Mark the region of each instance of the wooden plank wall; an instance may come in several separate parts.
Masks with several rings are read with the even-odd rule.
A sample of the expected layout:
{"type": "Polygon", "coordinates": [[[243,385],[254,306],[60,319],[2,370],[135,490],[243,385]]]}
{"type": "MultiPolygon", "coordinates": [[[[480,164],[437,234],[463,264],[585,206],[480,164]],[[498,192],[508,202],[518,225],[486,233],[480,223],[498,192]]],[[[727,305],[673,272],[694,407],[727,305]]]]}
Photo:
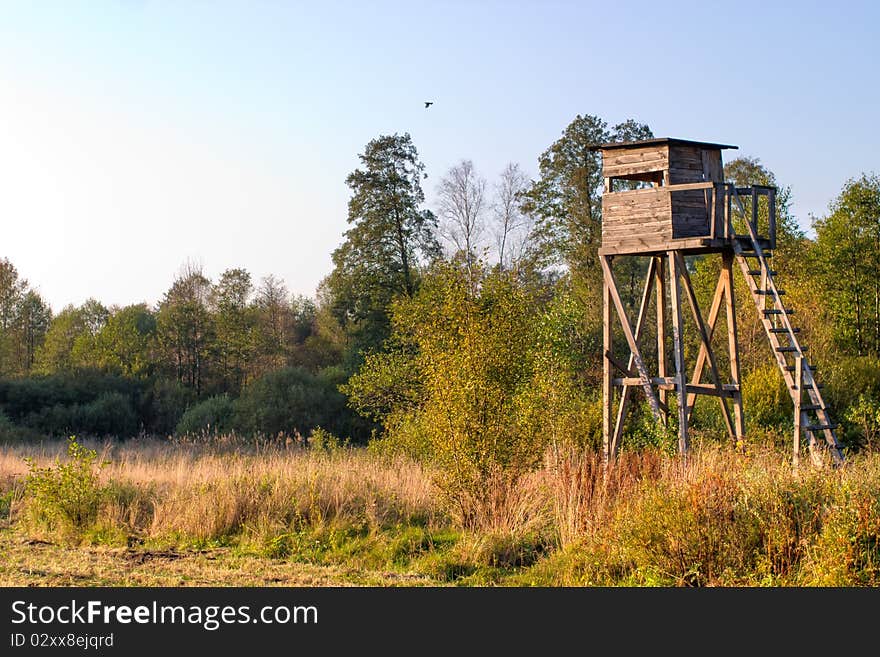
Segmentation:
{"type": "Polygon", "coordinates": [[[603,152],[603,177],[622,177],[649,172],[663,171],[667,168],[669,160],[669,146],[664,144],[633,148],[610,149],[603,152]]]}
{"type": "Polygon", "coordinates": [[[703,164],[702,149],[694,146],[672,145],[669,148],[669,184],[679,184],[703,181],[703,164]]]}
{"type": "Polygon", "coordinates": [[[708,236],[709,232],[708,215],[706,203],[706,193],[701,190],[690,190],[671,193],[672,231],[673,239],[708,236]]]}
{"type": "Polygon", "coordinates": [[[654,188],[603,194],[602,198],[603,218],[603,246],[650,248],[656,246],[663,247],[672,236],[670,199],[667,190],[660,188],[654,188]]]}
{"type": "MultiPolygon", "coordinates": [[[[721,152],[717,150],[707,150],[700,147],[674,144],[669,147],[670,172],[669,177],[670,185],[706,181],[723,182],[723,171],[721,161],[721,152]]],[[[671,208],[673,219],[673,239],[708,236],[710,232],[709,217],[712,197],[710,192],[700,191],[675,192],[672,196],[671,208]]]]}

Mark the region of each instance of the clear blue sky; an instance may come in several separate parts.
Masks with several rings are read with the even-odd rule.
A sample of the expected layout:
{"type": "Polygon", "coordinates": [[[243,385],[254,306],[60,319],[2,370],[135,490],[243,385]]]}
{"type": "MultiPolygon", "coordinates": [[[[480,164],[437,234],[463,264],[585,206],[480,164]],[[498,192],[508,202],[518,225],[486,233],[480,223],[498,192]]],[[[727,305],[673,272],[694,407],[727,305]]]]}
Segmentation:
{"type": "Polygon", "coordinates": [[[657,135],[739,144],[741,154],[759,157],[793,192],[795,213],[805,227],[810,213],[822,215],[847,178],[880,168],[879,9],[871,2],[426,2],[147,2],[18,1],[0,3],[0,257],[8,257],[57,310],[92,295],[106,303],[157,302],[185,260],[199,261],[212,278],[228,267],[246,267],[256,279],[272,272],[285,280],[293,293],[311,294],[331,268],[330,254],[343,238],[349,189],[343,183],[367,141],[381,134],[409,131],[431,176],[425,182],[430,201],[439,176],[461,158],[470,158],[490,182],[508,161],[517,161],[534,177],[539,156],[578,113],[596,114],[613,123],[632,117],[649,124],[657,135]]]}

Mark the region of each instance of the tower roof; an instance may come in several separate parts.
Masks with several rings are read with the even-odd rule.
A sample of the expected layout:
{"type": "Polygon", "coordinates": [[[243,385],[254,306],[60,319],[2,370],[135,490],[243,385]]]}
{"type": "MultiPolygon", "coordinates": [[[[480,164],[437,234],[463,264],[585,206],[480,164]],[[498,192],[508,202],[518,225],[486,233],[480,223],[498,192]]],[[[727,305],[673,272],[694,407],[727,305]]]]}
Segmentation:
{"type": "Polygon", "coordinates": [[[710,149],[738,149],[738,146],[673,138],[665,137],[663,138],[653,138],[644,140],[632,141],[603,143],[592,146],[590,150],[597,150],[602,149],[606,150],[632,148],[650,145],[668,144],[673,145],[695,146],[710,149]]]}

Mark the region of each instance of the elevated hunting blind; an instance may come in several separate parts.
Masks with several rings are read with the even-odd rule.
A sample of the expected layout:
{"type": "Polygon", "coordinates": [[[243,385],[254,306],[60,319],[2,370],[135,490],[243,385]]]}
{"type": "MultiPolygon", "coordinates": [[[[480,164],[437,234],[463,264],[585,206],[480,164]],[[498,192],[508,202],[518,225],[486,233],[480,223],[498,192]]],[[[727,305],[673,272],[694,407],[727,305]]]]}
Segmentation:
{"type": "Polygon", "coordinates": [[[722,151],[736,146],[667,138],[597,145],[603,160],[602,245],[598,252],[603,270],[603,438],[605,459],[613,459],[618,452],[633,389],[640,388],[656,421],[670,424],[669,392],[675,393],[679,451],[684,455],[689,449],[688,427],[698,394],[717,397],[730,439],[736,444],[743,443],[744,423],[733,276],[734,261],[743,273],[777,363],[795,404],[793,458],[797,464],[802,439],[806,437],[814,460],[822,459],[820,444],[824,442],[834,463],[842,462],[841,448],[812,366],[806,360],[807,347],[798,344],[799,329],[791,325],[792,310],[785,307],[769,263],[776,245],[776,188],[767,186],[738,187],[724,181],[722,151]],[[618,255],[647,258],[647,275],[635,323],[630,320],[615,277],[613,262],[618,255]],[[707,318],[703,316],[691,283],[684,256],[715,253],[721,256],[720,273],[707,318]],[[689,379],[685,360],[683,303],[689,307],[700,345],[689,379]],[[713,336],[723,306],[727,327],[727,371],[723,373],[713,347],[713,336]],[[617,315],[630,355],[623,361],[614,346],[613,314],[617,315]],[[656,343],[649,348],[642,344],[653,297],[656,343]],[[709,382],[702,380],[707,369],[709,382]]]}

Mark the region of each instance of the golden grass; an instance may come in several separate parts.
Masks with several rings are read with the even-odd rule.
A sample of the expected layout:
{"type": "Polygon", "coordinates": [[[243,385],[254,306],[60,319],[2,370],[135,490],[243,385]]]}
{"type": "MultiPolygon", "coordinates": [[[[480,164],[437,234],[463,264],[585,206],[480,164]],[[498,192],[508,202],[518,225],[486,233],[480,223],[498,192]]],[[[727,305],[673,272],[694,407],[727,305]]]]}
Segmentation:
{"type": "MultiPolygon", "coordinates": [[[[107,489],[96,523],[74,539],[70,564],[87,557],[100,564],[116,563],[130,580],[109,577],[114,565],[89,571],[100,581],[173,582],[179,566],[192,574],[192,583],[243,582],[264,562],[291,569],[280,581],[313,576],[319,581],[428,583],[432,582],[669,585],[880,585],[880,456],[855,457],[840,470],[791,469],[786,454],[770,450],[739,454],[718,447],[694,451],[687,461],[650,451],[625,453],[607,472],[596,453],[562,449],[549,449],[542,468],[514,482],[477,492],[481,516],[465,529],[434,488],[431,470],[403,457],[387,457],[364,450],[340,450],[330,453],[243,444],[197,445],[152,441],[131,442],[93,446],[108,464],[100,472],[107,489]],[[164,579],[151,580],[129,569],[130,553],[182,553],[163,563],[164,579]],[[331,570],[297,571],[295,562],[331,570]],[[239,576],[228,570],[234,561],[247,573],[239,576]],[[203,555],[224,554],[217,562],[203,555]],[[215,566],[227,574],[210,575],[215,566]]],[[[21,574],[27,563],[37,560],[32,572],[45,572],[45,583],[67,581],[48,567],[64,548],[59,544],[49,549],[21,540],[39,538],[58,544],[64,540],[27,524],[22,491],[26,456],[47,467],[65,452],[63,442],[0,448],[0,493],[7,501],[5,542],[16,564],[0,572],[5,582],[32,582],[21,574]]]]}
{"type": "MultiPolygon", "coordinates": [[[[373,529],[399,524],[432,524],[442,517],[429,478],[421,467],[411,460],[380,458],[362,450],[341,452],[334,455],[285,448],[219,450],[206,446],[183,445],[153,441],[134,441],[116,444],[91,445],[107,465],[101,469],[101,481],[124,488],[101,511],[106,518],[144,537],[179,535],[210,542],[248,527],[339,522],[362,524],[373,529]]],[[[8,447],[0,453],[0,481],[21,481],[27,473],[26,456],[39,466],[48,466],[64,455],[65,443],[45,443],[40,445],[8,447]]]]}

